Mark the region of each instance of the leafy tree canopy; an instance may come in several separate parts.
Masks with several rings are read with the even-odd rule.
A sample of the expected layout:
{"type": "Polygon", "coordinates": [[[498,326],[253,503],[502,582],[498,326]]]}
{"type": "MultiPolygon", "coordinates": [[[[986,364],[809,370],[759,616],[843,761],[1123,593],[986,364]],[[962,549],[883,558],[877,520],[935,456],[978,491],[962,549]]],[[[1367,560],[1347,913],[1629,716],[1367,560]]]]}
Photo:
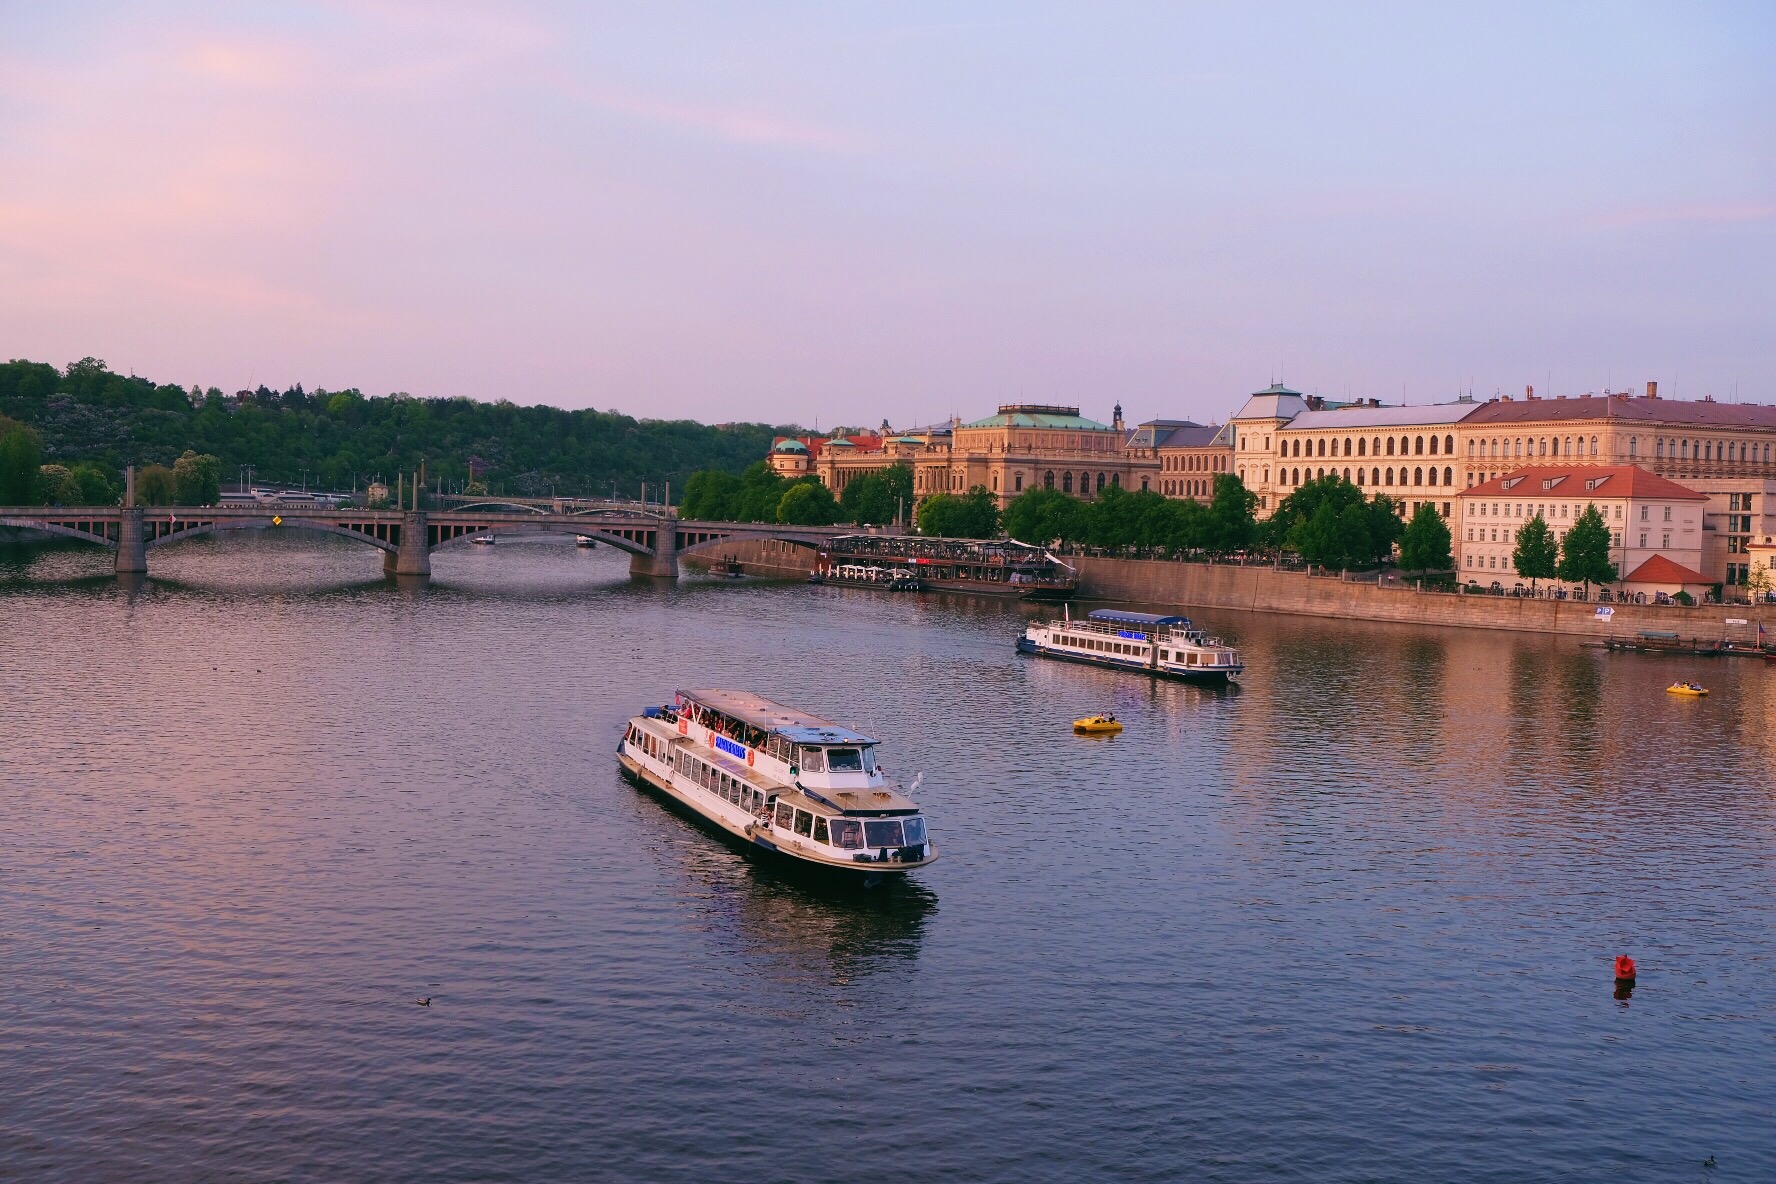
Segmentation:
{"type": "Polygon", "coordinates": [[[963,538],[990,538],[998,534],[1000,517],[995,496],[984,487],[976,485],[963,495],[940,493],[927,498],[917,509],[917,522],[921,533],[936,537],[963,538]]]}
{"type": "Polygon", "coordinates": [[[893,522],[898,514],[913,507],[913,476],[910,466],[898,462],[881,470],[855,478],[846,485],[839,498],[843,518],[856,524],[881,525],[893,522]]]}
{"type": "Polygon", "coordinates": [[[1518,577],[1530,579],[1533,587],[1538,580],[1555,578],[1558,552],[1554,535],[1539,512],[1518,529],[1516,545],[1513,554],[1513,565],[1518,577]]]}
{"type": "Polygon", "coordinates": [[[816,480],[801,480],[789,485],[781,497],[777,512],[777,522],[798,525],[830,525],[840,519],[840,506],[825,485],[816,480]]]}
{"type": "Polygon", "coordinates": [[[1555,573],[1562,581],[1583,583],[1587,589],[1591,583],[1608,584],[1619,578],[1616,566],[1610,559],[1612,540],[1610,529],[1595,505],[1588,505],[1566,534],[1562,544],[1560,557],[1555,573]]]}
{"type": "Polygon", "coordinates": [[[1400,567],[1410,571],[1447,571],[1452,567],[1451,532],[1441,515],[1429,501],[1420,504],[1405,528],[1400,539],[1400,567]]]}

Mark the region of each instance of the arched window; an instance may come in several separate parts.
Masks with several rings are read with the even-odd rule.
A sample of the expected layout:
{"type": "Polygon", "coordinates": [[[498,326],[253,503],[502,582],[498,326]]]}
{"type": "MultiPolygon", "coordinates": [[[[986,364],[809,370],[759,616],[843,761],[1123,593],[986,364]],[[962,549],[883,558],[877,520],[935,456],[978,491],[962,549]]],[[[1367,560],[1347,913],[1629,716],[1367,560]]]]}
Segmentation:
{"type": "Polygon", "coordinates": [[[999,487],[999,476],[996,472],[991,475],[991,483],[993,491],[997,491],[999,487]]]}
{"type": "Polygon", "coordinates": [[[1238,476],[1242,484],[1245,480],[1246,471],[1244,466],[1240,466],[1238,470],[1238,476]]]}
{"type": "Polygon", "coordinates": [[[1301,454],[1301,439],[1297,439],[1293,441],[1293,455],[1298,458],[1301,454]]]}
{"type": "Polygon", "coordinates": [[[1454,451],[1453,435],[1446,435],[1444,451],[1445,455],[1452,455],[1454,451]]]}
{"type": "Polygon", "coordinates": [[[1429,450],[1431,455],[1438,455],[1439,439],[1433,435],[1430,439],[1430,448],[1429,450]]]}
{"type": "Polygon", "coordinates": [[[1394,475],[1394,471],[1391,467],[1386,470],[1386,484],[1390,486],[1395,485],[1394,475]]]}
{"type": "Polygon", "coordinates": [[[1014,492],[1021,492],[1023,487],[1023,474],[1019,472],[1014,475],[1014,481],[1015,485],[1014,492]]]}
{"type": "Polygon", "coordinates": [[[1453,484],[1453,471],[1451,467],[1445,466],[1443,473],[1443,485],[1448,486],[1453,484]]]}
{"type": "Polygon", "coordinates": [[[1393,438],[1389,437],[1386,443],[1386,454],[1390,456],[1395,455],[1395,442],[1393,438]]]}
{"type": "Polygon", "coordinates": [[[1377,485],[1381,484],[1381,470],[1378,468],[1373,468],[1371,474],[1371,485],[1377,485]]]}
{"type": "Polygon", "coordinates": [[[1590,454],[1593,456],[1599,455],[1599,439],[1596,435],[1591,438],[1590,454]]]}
{"type": "Polygon", "coordinates": [[[1367,456],[1366,441],[1360,438],[1357,441],[1357,456],[1367,456]]]}
{"type": "Polygon", "coordinates": [[[1413,471],[1413,480],[1412,484],[1416,486],[1423,484],[1423,470],[1416,468],[1413,471]]]}
{"type": "Polygon", "coordinates": [[[1474,439],[1469,439],[1468,454],[1470,460],[1474,459],[1477,454],[1477,443],[1474,439]]]}
{"type": "Polygon", "coordinates": [[[1291,471],[1291,480],[1290,484],[1298,486],[1300,483],[1300,472],[1297,468],[1291,471]]]}
{"type": "Polygon", "coordinates": [[[1144,476],[1142,479],[1141,490],[1144,492],[1148,491],[1148,479],[1144,476]]]}
{"type": "Polygon", "coordinates": [[[1637,456],[1637,446],[1638,442],[1637,437],[1631,437],[1628,446],[1628,456],[1632,458],[1637,456]]]}
{"type": "Polygon", "coordinates": [[[1436,486],[1438,473],[1436,467],[1432,466],[1429,470],[1429,479],[1428,483],[1432,486],[1436,486]]]}
{"type": "MultiPolygon", "coordinates": [[[[1111,473],[1111,483],[1115,486],[1120,487],[1120,473],[1111,473]]],[[[1102,489],[1103,474],[1099,473],[1099,488],[1102,489]]]]}
{"type": "Polygon", "coordinates": [[[1360,487],[1365,486],[1365,471],[1361,468],[1356,469],[1356,484],[1360,487]]]}
{"type": "Polygon", "coordinates": [[[1343,471],[1343,479],[1348,483],[1351,479],[1351,471],[1349,467],[1346,467],[1343,471]]]}
{"type": "Polygon", "coordinates": [[[1655,454],[1657,459],[1663,459],[1665,456],[1665,439],[1661,437],[1656,439],[1655,446],[1655,454]]]}
{"type": "Polygon", "coordinates": [[[1271,478],[1270,471],[1268,466],[1264,466],[1262,470],[1262,484],[1269,485],[1271,478]]]}
{"type": "Polygon", "coordinates": [[[1347,437],[1344,440],[1344,450],[1343,454],[1348,457],[1352,455],[1352,442],[1351,438],[1347,437]]]}
{"type": "Polygon", "coordinates": [[[1420,436],[1415,438],[1414,455],[1422,455],[1425,450],[1425,444],[1424,437],[1420,436]]]}
{"type": "Polygon", "coordinates": [[[1096,480],[1096,490],[1100,492],[1104,489],[1106,478],[1104,472],[1098,472],[1096,480]]]}
{"type": "Polygon", "coordinates": [[[1071,493],[1073,489],[1073,474],[1069,471],[1063,474],[1063,492],[1071,493]]]}
{"type": "Polygon", "coordinates": [[[1324,467],[1317,470],[1315,475],[1316,479],[1323,479],[1326,475],[1324,467]]]}

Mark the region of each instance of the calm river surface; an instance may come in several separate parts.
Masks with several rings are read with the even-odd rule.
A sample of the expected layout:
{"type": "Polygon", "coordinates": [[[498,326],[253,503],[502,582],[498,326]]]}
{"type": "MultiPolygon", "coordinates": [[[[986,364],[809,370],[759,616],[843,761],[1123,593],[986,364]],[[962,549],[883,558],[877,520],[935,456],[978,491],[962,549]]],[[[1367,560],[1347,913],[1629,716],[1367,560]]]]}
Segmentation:
{"type": "Polygon", "coordinates": [[[379,555],[349,542],[199,541],[152,555],[156,579],[126,596],[96,550],[0,549],[0,1178],[29,1180],[1594,1181],[1776,1180],[1776,674],[1759,663],[1598,655],[1564,639],[1205,613],[1247,655],[1244,687],[1221,694],[1014,655],[1025,606],[689,578],[674,588],[631,583],[616,552],[518,544],[440,555],[432,589],[406,593],[380,580],[379,555]],[[783,882],[619,778],[612,748],[627,716],[697,684],[751,688],[881,736],[890,772],[920,787],[944,859],[900,892],[842,898],[783,882]],[[1114,741],[1075,738],[1069,719],[1108,706],[1128,723],[1114,741]],[[1612,999],[1611,958],[1626,951],[1642,969],[1631,1002],[1612,999]],[[1661,688],[1695,672],[1715,689],[1707,701],[1673,700],[1661,688]]]}

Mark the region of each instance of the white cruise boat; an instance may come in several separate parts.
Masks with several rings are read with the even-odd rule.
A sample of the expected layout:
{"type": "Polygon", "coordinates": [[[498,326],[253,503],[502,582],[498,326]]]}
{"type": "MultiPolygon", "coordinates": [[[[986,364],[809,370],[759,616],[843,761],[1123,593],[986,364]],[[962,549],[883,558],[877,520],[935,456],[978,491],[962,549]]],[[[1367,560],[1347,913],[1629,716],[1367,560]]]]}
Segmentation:
{"type": "Polygon", "coordinates": [[[648,709],[630,720],[618,750],[620,763],[629,775],[661,791],[714,826],[760,850],[871,883],[928,865],[937,859],[918,806],[887,779],[875,759],[877,741],[829,721],[746,692],[708,689],[679,691],[673,704],[648,709]]]}
{"type": "Polygon", "coordinates": [[[1070,618],[1030,624],[1016,645],[1018,652],[1128,670],[1194,682],[1225,683],[1245,670],[1239,651],[1196,628],[1185,617],[1100,609],[1079,620],[1070,618]]]}

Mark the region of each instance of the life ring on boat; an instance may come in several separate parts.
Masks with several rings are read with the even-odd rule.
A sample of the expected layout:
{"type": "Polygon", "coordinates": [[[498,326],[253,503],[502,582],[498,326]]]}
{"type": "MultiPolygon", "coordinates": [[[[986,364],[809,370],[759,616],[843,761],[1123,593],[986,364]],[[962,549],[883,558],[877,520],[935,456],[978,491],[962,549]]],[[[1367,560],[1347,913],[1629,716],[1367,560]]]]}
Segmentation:
{"type": "Polygon", "coordinates": [[[754,766],[755,750],[748,748],[747,753],[747,763],[749,767],[754,766]]]}

